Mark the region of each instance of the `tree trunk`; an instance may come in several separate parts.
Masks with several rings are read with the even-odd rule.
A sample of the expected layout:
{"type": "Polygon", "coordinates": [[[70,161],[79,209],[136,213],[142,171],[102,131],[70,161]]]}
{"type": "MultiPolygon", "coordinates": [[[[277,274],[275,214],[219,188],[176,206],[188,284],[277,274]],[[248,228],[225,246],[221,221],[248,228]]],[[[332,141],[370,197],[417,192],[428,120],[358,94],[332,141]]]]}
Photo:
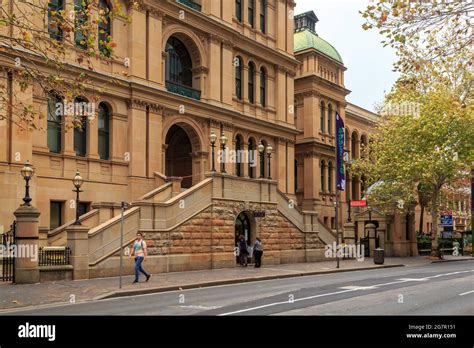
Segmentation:
{"type": "Polygon", "coordinates": [[[432,243],[431,252],[431,256],[441,258],[441,254],[439,249],[438,240],[438,201],[439,191],[438,187],[435,187],[433,191],[432,202],[432,209],[431,207],[432,215],[432,224],[431,235],[432,243]]]}
{"type": "Polygon", "coordinates": [[[421,207],[420,219],[419,224],[419,233],[422,234],[423,234],[423,229],[424,215],[425,207],[424,205],[420,205],[421,207]]]}

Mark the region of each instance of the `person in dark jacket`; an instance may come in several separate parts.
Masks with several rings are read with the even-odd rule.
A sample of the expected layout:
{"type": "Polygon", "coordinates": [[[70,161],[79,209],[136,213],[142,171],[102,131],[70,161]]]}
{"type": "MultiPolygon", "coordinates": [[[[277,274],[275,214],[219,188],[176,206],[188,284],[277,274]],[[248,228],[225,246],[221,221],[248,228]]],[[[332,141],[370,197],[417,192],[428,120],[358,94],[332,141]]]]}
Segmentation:
{"type": "Polygon", "coordinates": [[[247,258],[248,254],[247,245],[245,238],[242,234],[241,236],[240,234],[238,243],[239,253],[239,261],[242,266],[245,267],[247,266],[247,258]]]}
{"type": "Polygon", "coordinates": [[[255,261],[255,268],[260,268],[261,266],[261,261],[263,253],[263,247],[261,241],[262,240],[258,237],[256,237],[256,240],[254,245],[253,250],[255,261]]]}

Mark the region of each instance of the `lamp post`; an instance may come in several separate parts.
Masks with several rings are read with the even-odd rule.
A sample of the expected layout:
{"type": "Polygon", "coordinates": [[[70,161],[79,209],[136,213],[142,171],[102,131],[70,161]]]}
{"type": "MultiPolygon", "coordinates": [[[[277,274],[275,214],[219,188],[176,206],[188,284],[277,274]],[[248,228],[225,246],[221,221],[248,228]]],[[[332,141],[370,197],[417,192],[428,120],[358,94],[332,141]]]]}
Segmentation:
{"type": "Polygon", "coordinates": [[[21,174],[26,183],[25,186],[25,196],[23,199],[24,204],[21,206],[31,206],[30,202],[32,200],[29,194],[29,180],[33,177],[34,173],[34,171],[30,164],[28,160],[27,160],[24,166],[21,170],[21,174]]]}
{"type": "Polygon", "coordinates": [[[83,179],[80,175],[79,171],[77,170],[75,175],[73,179],[73,183],[75,187],[75,191],[74,189],[73,192],[76,192],[76,219],[74,223],[74,225],[81,225],[81,223],[79,220],[79,201],[80,203],[79,197],[79,193],[82,192],[84,192],[79,188],[81,187],[83,183],[83,179]]]}
{"type": "Polygon", "coordinates": [[[260,157],[260,174],[259,178],[264,178],[264,170],[263,165],[264,167],[264,162],[263,158],[265,150],[265,146],[261,143],[258,145],[258,149],[260,157]]]}
{"type": "Polygon", "coordinates": [[[123,246],[123,234],[124,216],[124,212],[129,206],[127,202],[122,201],[121,204],[121,220],[120,239],[120,259],[119,282],[119,286],[120,290],[122,287],[122,283],[123,263],[123,251],[124,253],[123,246]]]}
{"type": "Polygon", "coordinates": [[[222,151],[222,160],[221,169],[221,173],[226,173],[225,166],[225,153],[227,138],[224,133],[222,131],[220,139],[222,151]]]}
{"type": "Polygon", "coordinates": [[[215,165],[215,144],[217,139],[217,135],[216,135],[213,130],[210,135],[210,140],[212,151],[212,170],[210,170],[214,173],[216,172],[215,165]]]}
{"type": "Polygon", "coordinates": [[[271,146],[272,145],[268,145],[266,149],[266,151],[268,158],[268,179],[271,180],[271,156],[273,149],[271,146]]]}

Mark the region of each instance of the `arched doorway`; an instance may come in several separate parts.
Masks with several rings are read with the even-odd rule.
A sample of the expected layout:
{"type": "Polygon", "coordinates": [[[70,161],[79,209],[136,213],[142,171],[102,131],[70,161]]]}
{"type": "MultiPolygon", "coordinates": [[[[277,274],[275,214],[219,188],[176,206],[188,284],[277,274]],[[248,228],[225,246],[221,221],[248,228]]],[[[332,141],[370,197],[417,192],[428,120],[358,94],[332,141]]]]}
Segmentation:
{"type": "MultiPolygon", "coordinates": [[[[237,217],[235,223],[235,245],[237,246],[238,244],[239,236],[242,235],[244,236],[248,246],[250,246],[253,238],[256,237],[253,235],[255,231],[252,231],[252,228],[251,221],[248,214],[245,212],[241,212],[237,217]]],[[[238,259],[237,257],[237,261],[238,263],[238,259]]],[[[251,257],[251,255],[248,256],[251,257]]]]}
{"type": "Polygon", "coordinates": [[[192,186],[192,145],[189,137],[183,128],[177,125],[173,125],[169,130],[166,136],[166,169],[165,174],[167,176],[184,177],[181,183],[181,187],[188,188],[192,186]]]}
{"type": "Polygon", "coordinates": [[[237,244],[238,239],[240,235],[244,235],[248,245],[250,245],[252,236],[251,233],[251,225],[250,220],[247,214],[248,213],[243,212],[238,215],[238,216],[235,223],[235,243],[237,244]]]}

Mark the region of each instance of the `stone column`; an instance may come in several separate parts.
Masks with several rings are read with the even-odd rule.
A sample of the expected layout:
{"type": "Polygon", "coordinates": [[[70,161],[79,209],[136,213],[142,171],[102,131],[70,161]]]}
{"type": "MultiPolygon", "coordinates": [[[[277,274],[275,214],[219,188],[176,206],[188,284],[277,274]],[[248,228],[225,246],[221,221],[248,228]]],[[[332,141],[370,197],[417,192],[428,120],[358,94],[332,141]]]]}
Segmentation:
{"type": "Polygon", "coordinates": [[[370,223],[366,225],[365,228],[367,230],[367,234],[369,238],[369,245],[370,255],[372,256],[374,255],[375,243],[375,233],[376,227],[374,224],[370,223]]]}
{"type": "Polygon", "coordinates": [[[39,252],[39,248],[38,244],[39,240],[39,219],[40,213],[35,206],[20,206],[14,213],[16,220],[16,233],[15,240],[17,253],[14,260],[15,264],[15,284],[29,284],[40,282],[39,263],[38,256],[39,252]]]}
{"type": "Polygon", "coordinates": [[[149,67],[148,69],[149,75],[148,77],[150,81],[156,82],[160,85],[164,85],[164,79],[162,70],[163,54],[162,40],[163,14],[161,11],[151,11],[149,18],[149,25],[148,29],[149,33],[151,33],[148,37],[149,42],[148,43],[149,48],[148,57],[149,67]]]}
{"type": "Polygon", "coordinates": [[[40,248],[43,247],[48,246],[48,237],[49,227],[39,227],[39,240],[38,244],[40,248]]]}
{"type": "MultiPolygon", "coordinates": [[[[220,75],[222,70],[221,67],[221,38],[217,35],[211,34],[209,42],[209,77],[207,82],[208,84],[207,89],[208,93],[208,97],[210,101],[216,103],[220,103],[222,99],[221,92],[222,91],[221,84],[221,79],[220,75]]],[[[230,84],[230,81],[226,81],[225,83],[230,84]]]]}
{"type": "MultiPolygon", "coordinates": [[[[235,90],[235,71],[233,51],[233,42],[225,40],[222,49],[222,80],[223,82],[221,86],[222,88],[222,102],[227,105],[232,106],[233,104],[233,94],[235,90]]],[[[232,1],[228,3],[235,4],[232,1]]]]}
{"type": "Polygon", "coordinates": [[[355,224],[351,222],[348,222],[344,224],[343,229],[343,236],[345,243],[350,245],[355,244],[355,224]]]}
{"type": "Polygon", "coordinates": [[[66,228],[67,238],[67,245],[71,250],[71,263],[73,267],[73,279],[89,279],[89,265],[88,234],[89,228],[85,226],[79,225],[72,225],[66,228]]]}

